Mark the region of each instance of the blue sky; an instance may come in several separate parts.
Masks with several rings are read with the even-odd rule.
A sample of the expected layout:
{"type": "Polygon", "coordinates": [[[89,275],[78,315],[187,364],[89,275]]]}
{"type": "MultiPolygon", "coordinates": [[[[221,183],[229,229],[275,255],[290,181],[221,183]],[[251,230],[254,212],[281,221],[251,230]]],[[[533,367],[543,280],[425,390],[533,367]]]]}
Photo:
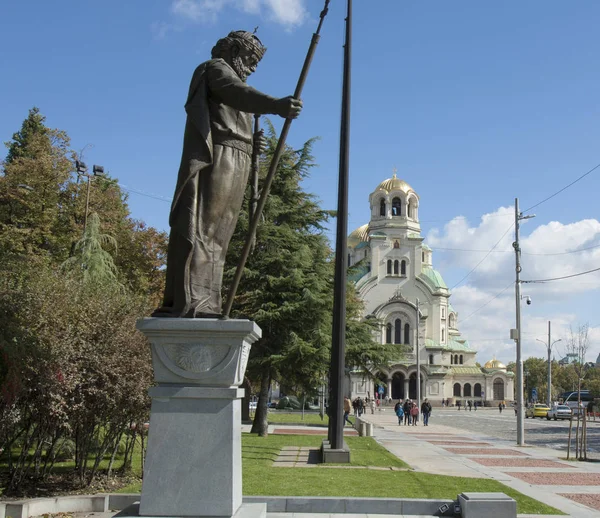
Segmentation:
{"type": "MultiPolygon", "coordinates": [[[[600,163],[600,70],[597,64],[600,42],[597,36],[600,3],[595,0],[541,0],[494,2],[458,0],[451,2],[381,0],[377,2],[355,1],[354,16],[350,201],[350,231],[369,220],[368,194],[394,169],[419,193],[423,233],[432,247],[489,250],[510,226],[514,197],[519,197],[523,208],[534,205],[600,163]]],[[[7,141],[34,104],[42,110],[50,126],[67,130],[77,151],[85,147],[85,162],[100,164],[128,188],[157,196],[165,200],[130,193],[132,215],[165,230],[177,171],[185,116],[183,107],[191,74],[198,64],[208,58],[213,43],[230,30],[259,26],[259,35],[270,50],[249,83],[277,97],[292,94],[322,4],[321,0],[107,0],[100,2],[25,0],[0,6],[0,52],[3,76],[0,86],[0,138],[7,141]]],[[[338,147],[345,1],[333,0],[303,97],[305,109],[290,131],[289,143],[298,146],[313,135],[321,137],[313,149],[318,164],[304,188],[320,197],[325,208],[336,208],[338,147]]],[[[480,309],[509,283],[514,272],[511,230],[479,267],[454,290],[453,303],[462,319],[477,311],[460,326],[485,361],[494,354],[505,362],[514,358],[514,345],[506,337],[515,320],[512,287],[480,309]]],[[[557,253],[600,244],[597,195],[600,185],[600,169],[535,210],[537,217],[522,227],[524,253],[557,253]]],[[[524,310],[525,353],[540,356],[548,318],[555,322],[556,337],[564,336],[569,325],[587,321],[592,327],[589,360],[600,352],[600,318],[597,307],[600,274],[528,288],[535,302],[524,310]]],[[[557,256],[524,256],[523,277],[546,278],[600,267],[600,248],[557,256]]],[[[433,261],[452,287],[484,257],[486,252],[436,250],[433,261]]]]}

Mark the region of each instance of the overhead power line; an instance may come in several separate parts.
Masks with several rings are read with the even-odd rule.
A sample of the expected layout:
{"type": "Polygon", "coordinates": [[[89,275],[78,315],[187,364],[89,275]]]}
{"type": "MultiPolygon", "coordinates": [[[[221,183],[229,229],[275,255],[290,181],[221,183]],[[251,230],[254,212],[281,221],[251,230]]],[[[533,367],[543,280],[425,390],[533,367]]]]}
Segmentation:
{"type": "Polygon", "coordinates": [[[524,283],[542,283],[560,280],[576,277],[600,271],[600,268],[598,268],[587,271],[560,277],[546,279],[532,280],[524,280],[520,282],[524,283]]]}
{"type": "Polygon", "coordinates": [[[564,191],[587,176],[600,167],[600,163],[576,179],[550,196],[542,200],[536,204],[523,211],[523,213],[528,212],[542,204],[548,201],[564,191]]]}
{"type": "MultiPolygon", "coordinates": [[[[584,248],[569,251],[549,253],[544,253],[522,252],[523,255],[544,256],[549,256],[566,255],[581,252],[598,248],[600,248],[600,244],[584,248]]],[[[490,251],[485,249],[463,249],[459,248],[439,247],[432,247],[432,250],[437,251],[449,251],[472,252],[477,252],[510,253],[514,253],[514,250],[494,250],[490,251]]]]}
{"type": "Polygon", "coordinates": [[[169,203],[171,203],[171,200],[161,196],[149,193],[144,192],[136,189],[130,188],[125,185],[119,183],[118,185],[124,190],[128,192],[134,193],[139,195],[151,198],[169,203]]]}
{"type": "Polygon", "coordinates": [[[451,290],[458,286],[474,272],[485,260],[494,250],[510,230],[514,227],[514,223],[512,223],[509,228],[505,231],[498,241],[495,244],[471,271],[466,275],[457,283],[451,288],[451,290]]]}
{"type": "Polygon", "coordinates": [[[483,309],[488,305],[494,300],[504,293],[507,289],[514,285],[514,281],[511,281],[507,286],[484,304],[470,314],[466,317],[462,319],[459,320],[458,323],[462,323],[464,322],[483,309]]]}

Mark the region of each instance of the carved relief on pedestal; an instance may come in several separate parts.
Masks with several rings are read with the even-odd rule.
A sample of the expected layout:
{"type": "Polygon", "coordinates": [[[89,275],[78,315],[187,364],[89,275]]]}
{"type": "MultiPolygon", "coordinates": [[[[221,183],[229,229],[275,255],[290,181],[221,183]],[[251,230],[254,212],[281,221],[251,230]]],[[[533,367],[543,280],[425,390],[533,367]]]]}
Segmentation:
{"type": "Polygon", "coordinates": [[[173,363],[186,372],[197,373],[205,373],[217,367],[228,355],[230,347],[221,345],[215,346],[210,346],[194,344],[168,344],[164,346],[166,354],[173,363]]]}

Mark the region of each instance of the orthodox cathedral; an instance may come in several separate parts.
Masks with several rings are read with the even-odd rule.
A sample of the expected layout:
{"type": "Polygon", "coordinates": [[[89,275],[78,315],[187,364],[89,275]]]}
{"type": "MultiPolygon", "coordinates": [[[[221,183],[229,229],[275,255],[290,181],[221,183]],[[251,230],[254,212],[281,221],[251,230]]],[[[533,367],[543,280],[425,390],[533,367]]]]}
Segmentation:
{"type": "Polygon", "coordinates": [[[458,313],[450,302],[451,294],[441,275],[433,266],[432,250],[424,243],[419,222],[419,196],[409,185],[395,176],[384,181],[369,196],[371,215],[370,222],[353,231],[348,238],[348,264],[355,267],[352,276],[358,292],[364,303],[364,317],[375,316],[382,324],[376,339],[389,344],[398,344],[399,357],[386,368],[372,373],[370,378],[361,373],[350,372],[350,398],[382,396],[397,399],[416,399],[416,359],[419,354],[422,400],[426,397],[435,405],[441,405],[442,399],[453,404],[470,400],[493,405],[513,399],[513,375],[498,360],[491,360],[482,368],[476,365],[476,354],[458,328],[458,313]]]}

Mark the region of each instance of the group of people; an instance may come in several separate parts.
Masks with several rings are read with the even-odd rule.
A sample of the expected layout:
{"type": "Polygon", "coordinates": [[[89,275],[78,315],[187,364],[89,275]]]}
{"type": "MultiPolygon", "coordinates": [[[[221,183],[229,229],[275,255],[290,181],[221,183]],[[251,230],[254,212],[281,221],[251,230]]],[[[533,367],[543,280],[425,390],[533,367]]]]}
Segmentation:
{"type": "MultiPolygon", "coordinates": [[[[470,410],[468,411],[472,411],[474,407],[475,412],[477,409],[477,402],[473,403],[472,399],[467,401],[465,401],[464,406],[465,411],[470,410]]],[[[460,400],[458,400],[456,404],[458,410],[460,411],[462,404],[460,400]]]]}
{"type": "MultiPolygon", "coordinates": [[[[398,424],[402,426],[403,422],[407,426],[409,425],[416,426],[419,419],[419,409],[416,402],[409,399],[406,399],[404,403],[399,399],[394,408],[394,410],[398,418],[398,424]]],[[[420,412],[423,416],[423,425],[428,426],[429,417],[431,416],[432,407],[427,398],[425,398],[421,406],[420,412]]]]}

